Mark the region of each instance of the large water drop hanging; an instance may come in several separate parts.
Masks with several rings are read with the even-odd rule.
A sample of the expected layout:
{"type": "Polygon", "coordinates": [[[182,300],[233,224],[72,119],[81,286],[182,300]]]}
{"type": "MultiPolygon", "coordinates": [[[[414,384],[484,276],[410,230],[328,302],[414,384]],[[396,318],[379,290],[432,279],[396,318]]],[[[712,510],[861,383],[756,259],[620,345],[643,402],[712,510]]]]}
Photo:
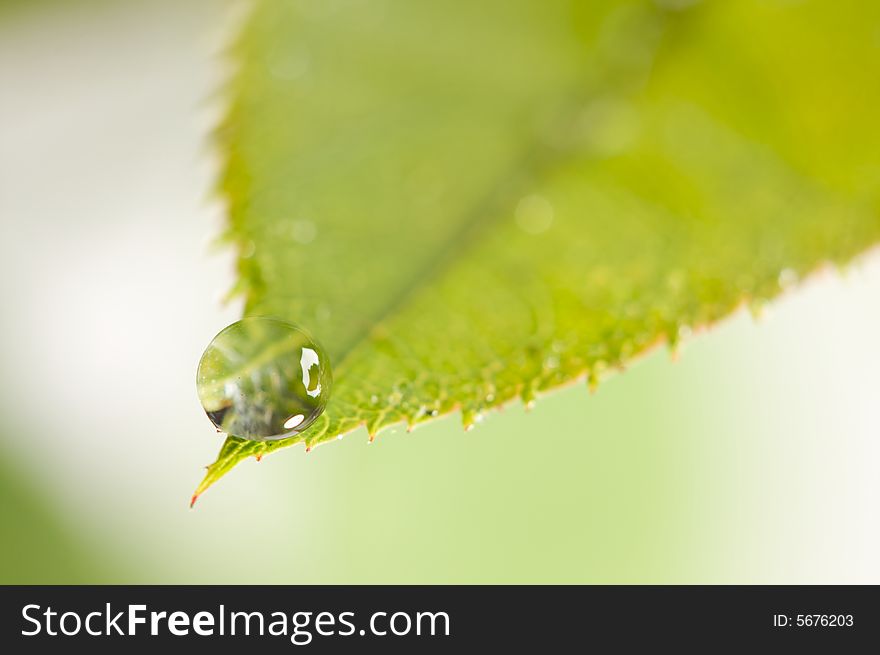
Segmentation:
{"type": "Polygon", "coordinates": [[[199,398],[208,417],[218,429],[232,436],[261,441],[286,438],[304,430],[323,412],[329,397],[332,378],[329,360],[323,348],[305,330],[281,319],[269,317],[248,317],[227,326],[214,337],[201,357],[197,374],[197,387],[199,398]]]}

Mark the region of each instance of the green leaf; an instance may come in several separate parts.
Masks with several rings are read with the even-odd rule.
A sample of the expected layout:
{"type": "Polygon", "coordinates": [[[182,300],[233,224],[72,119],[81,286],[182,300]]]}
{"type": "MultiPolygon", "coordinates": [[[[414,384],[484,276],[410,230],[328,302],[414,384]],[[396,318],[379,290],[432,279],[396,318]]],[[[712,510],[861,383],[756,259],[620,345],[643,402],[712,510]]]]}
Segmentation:
{"type": "Polygon", "coordinates": [[[234,51],[242,66],[231,87],[232,106],[219,135],[228,157],[222,187],[231,211],[227,238],[239,247],[240,292],[246,296],[246,315],[275,315],[306,326],[325,345],[334,367],[335,388],[325,414],[300,436],[275,443],[228,438],[197,495],[240,461],[303,441],[311,447],[365,425],[371,435],[401,420],[411,426],[458,409],[468,427],[487,410],[518,398],[530,403],[540,393],[584,377],[592,384],[660,342],[675,343],[691,330],[711,325],[745,303],[758,305],[825,262],[845,262],[880,238],[880,83],[880,3],[738,0],[711,2],[565,2],[554,0],[428,3],[356,1],[331,3],[259,2],[234,51]]]}

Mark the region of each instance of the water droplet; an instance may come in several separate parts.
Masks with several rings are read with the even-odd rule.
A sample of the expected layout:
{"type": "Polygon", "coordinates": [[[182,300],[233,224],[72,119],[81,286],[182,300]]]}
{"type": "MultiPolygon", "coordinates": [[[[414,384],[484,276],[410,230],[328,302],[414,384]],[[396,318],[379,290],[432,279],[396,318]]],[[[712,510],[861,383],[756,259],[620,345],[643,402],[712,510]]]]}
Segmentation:
{"type": "Polygon", "coordinates": [[[279,49],[270,53],[267,59],[267,63],[269,71],[272,76],[282,80],[291,81],[303,77],[309,73],[311,66],[311,54],[305,47],[298,47],[291,50],[286,50],[279,49]]]}
{"type": "Polygon", "coordinates": [[[585,144],[595,156],[609,157],[623,153],[636,141],[639,129],[639,116],[637,110],[629,103],[624,100],[613,98],[604,98],[592,102],[586,109],[581,119],[582,125],[580,131],[585,144]]]}
{"type": "Polygon", "coordinates": [[[215,336],[202,355],[197,372],[197,388],[200,400],[208,417],[217,428],[233,436],[257,441],[281,439],[303,431],[322,413],[328,400],[332,379],[329,360],[322,347],[302,329],[281,319],[266,317],[249,317],[231,324],[215,336]]]}
{"type": "Polygon", "coordinates": [[[670,290],[675,292],[679,292],[685,287],[686,277],[684,271],[680,270],[674,270],[667,275],[666,279],[666,283],[670,290]]]}
{"type": "Polygon", "coordinates": [[[595,393],[597,390],[608,363],[600,359],[594,362],[588,372],[587,379],[588,386],[590,393],[595,393]]]}
{"type": "Polygon", "coordinates": [[[297,242],[304,245],[311,243],[317,236],[317,228],[313,222],[309,220],[296,220],[292,222],[290,229],[290,236],[297,242]]]}
{"type": "Polygon", "coordinates": [[[595,370],[590,370],[587,375],[587,383],[590,393],[595,393],[597,390],[600,382],[599,375],[595,370]]]}
{"type": "Polygon", "coordinates": [[[792,287],[797,284],[799,278],[797,273],[792,269],[786,268],[779,272],[778,281],[779,286],[784,290],[790,289],[792,287]]]}
{"type": "Polygon", "coordinates": [[[246,259],[250,258],[254,255],[256,250],[256,246],[253,240],[249,240],[241,244],[240,251],[240,256],[246,259]]]}
{"type": "Polygon", "coordinates": [[[552,223],[554,216],[554,209],[550,202],[545,198],[539,195],[533,194],[522,198],[516,207],[515,218],[517,225],[524,231],[535,236],[547,230],[552,223]]]}
{"type": "Polygon", "coordinates": [[[753,319],[757,321],[762,319],[766,310],[766,301],[762,298],[753,298],[748,301],[748,307],[753,319]]]}

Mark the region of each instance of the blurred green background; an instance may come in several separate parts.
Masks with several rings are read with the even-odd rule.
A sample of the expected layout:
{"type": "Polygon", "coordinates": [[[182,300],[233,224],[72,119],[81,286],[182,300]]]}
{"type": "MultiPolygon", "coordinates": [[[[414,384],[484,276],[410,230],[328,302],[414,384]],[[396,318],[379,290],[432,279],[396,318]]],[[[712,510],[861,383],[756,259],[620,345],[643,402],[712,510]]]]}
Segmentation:
{"type": "Polygon", "coordinates": [[[876,372],[880,367],[880,259],[871,252],[844,275],[828,269],[773,305],[757,325],[745,312],[687,343],[678,362],[657,351],[591,396],[582,385],[543,398],[531,413],[513,405],[465,434],[455,416],[408,433],[386,433],[370,446],[364,431],[305,455],[299,447],[242,465],[188,509],[189,496],[221,443],[195,397],[195,367],[205,343],[241,311],[218,300],[233,281],[232,255],[207,247],[223,221],[223,206],[209,195],[218,155],[205,144],[223,106],[215,91],[230,67],[220,50],[242,6],[212,1],[52,2],[0,4],[0,292],[4,314],[0,329],[0,583],[662,582],[880,582],[880,475],[880,400],[876,372]]]}

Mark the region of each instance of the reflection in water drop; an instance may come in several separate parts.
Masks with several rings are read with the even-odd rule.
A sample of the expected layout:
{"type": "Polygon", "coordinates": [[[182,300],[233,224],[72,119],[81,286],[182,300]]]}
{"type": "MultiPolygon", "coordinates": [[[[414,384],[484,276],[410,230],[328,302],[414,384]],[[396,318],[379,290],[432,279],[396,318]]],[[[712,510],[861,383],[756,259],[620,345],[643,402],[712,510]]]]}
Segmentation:
{"type": "Polygon", "coordinates": [[[320,345],[303,330],[283,320],[265,317],[250,317],[232,324],[220,332],[210,343],[202,356],[197,372],[197,387],[200,400],[208,417],[217,428],[233,436],[254,440],[270,440],[288,437],[305,429],[324,411],[332,382],[329,360],[320,345]]]}
{"type": "Polygon", "coordinates": [[[307,394],[312,397],[318,397],[321,392],[321,386],[318,375],[320,364],[317,352],[311,348],[303,347],[300,362],[303,376],[302,381],[307,394]],[[312,374],[313,368],[317,370],[312,374]]]}

